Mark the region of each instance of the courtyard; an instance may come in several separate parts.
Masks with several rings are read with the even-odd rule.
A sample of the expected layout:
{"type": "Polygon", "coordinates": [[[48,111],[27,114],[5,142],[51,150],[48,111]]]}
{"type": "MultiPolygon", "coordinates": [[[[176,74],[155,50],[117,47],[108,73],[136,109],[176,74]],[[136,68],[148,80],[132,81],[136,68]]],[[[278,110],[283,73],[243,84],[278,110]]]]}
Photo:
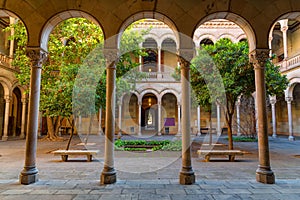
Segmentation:
{"type": "MultiPolygon", "coordinates": [[[[118,179],[117,183],[108,185],[100,185],[99,179],[103,165],[102,149],[92,162],[87,162],[85,157],[71,157],[67,162],[63,162],[59,156],[53,156],[52,151],[65,148],[68,136],[64,136],[66,140],[59,142],[38,141],[37,152],[37,167],[39,171],[39,181],[30,185],[20,185],[18,178],[24,162],[25,141],[18,139],[0,143],[0,160],[1,164],[0,177],[0,199],[60,199],[138,199],[165,199],[169,200],[186,199],[284,199],[300,199],[300,169],[299,165],[300,153],[300,142],[299,138],[292,142],[287,140],[286,136],[280,136],[276,138],[269,138],[270,146],[271,167],[276,176],[276,184],[262,184],[255,181],[255,173],[258,163],[258,149],[257,142],[234,142],[234,148],[246,151],[246,155],[237,157],[235,162],[230,162],[226,159],[220,158],[213,158],[210,162],[206,162],[196,154],[197,150],[203,148],[203,141],[207,139],[205,134],[200,136],[193,136],[192,151],[192,159],[193,167],[196,177],[196,183],[192,185],[179,185],[178,180],[178,173],[181,163],[180,152],[129,153],[115,150],[115,163],[118,179]]],[[[76,136],[72,141],[70,149],[81,149],[82,138],[76,136]]],[[[101,140],[92,135],[89,139],[90,146],[101,149],[101,140]]],[[[173,140],[176,136],[155,136],[151,139],[166,139],[173,140]]],[[[227,144],[226,138],[222,135],[216,143],[227,144]]],[[[121,139],[128,139],[126,135],[121,139]]]]}

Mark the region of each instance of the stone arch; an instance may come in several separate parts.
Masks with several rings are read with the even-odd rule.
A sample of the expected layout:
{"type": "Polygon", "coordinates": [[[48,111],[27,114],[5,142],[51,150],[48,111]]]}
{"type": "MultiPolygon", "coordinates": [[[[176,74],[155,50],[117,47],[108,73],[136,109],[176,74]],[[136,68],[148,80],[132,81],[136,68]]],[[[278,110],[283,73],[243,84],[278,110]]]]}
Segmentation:
{"type": "Polygon", "coordinates": [[[138,101],[141,102],[144,95],[148,93],[150,93],[156,96],[157,100],[160,101],[159,95],[158,91],[154,89],[148,89],[150,88],[146,89],[141,92],[140,93],[138,97],[138,101]]]}
{"type": "Polygon", "coordinates": [[[163,42],[167,39],[170,39],[174,41],[176,45],[176,49],[178,49],[178,41],[177,41],[175,36],[171,34],[168,33],[168,34],[161,35],[163,36],[160,38],[160,44],[158,44],[162,47],[163,42]]]}
{"type": "Polygon", "coordinates": [[[285,97],[293,97],[293,94],[294,88],[298,82],[299,85],[300,83],[300,77],[294,77],[296,78],[291,78],[293,79],[289,80],[289,85],[285,91],[285,97]]]}
{"type": "Polygon", "coordinates": [[[4,77],[0,77],[0,83],[2,86],[4,90],[4,96],[10,96],[12,91],[12,87],[10,83],[10,80],[4,77]]]}
{"type": "Polygon", "coordinates": [[[238,41],[237,40],[232,34],[226,33],[225,34],[221,34],[217,39],[217,40],[225,38],[229,39],[230,41],[234,43],[238,41]]]}
{"type": "Polygon", "coordinates": [[[176,98],[178,103],[182,101],[181,100],[180,95],[178,91],[175,91],[171,89],[165,89],[167,90],[163,90],[159,95],[159,98],[162,99],[165,94],[173,94],[176,98]]]}
{"type": "Polygon", "coordinates": [[[177,28],[174,22],[166,16],[160,13],[148,11],[143,11],[145,12],[139,12],[135,14],[130,16],[125,20],[124,21],[120,27],[118,34],[118,40],[117,38],[118,46],[119,48],[119,46],[122,34],[129,25],[136,21],[147,18],[159,20],[159,21],[163,22],[169,26],[169,28],[173,30],[176,40],[174,41],[179,41],[178,29],[177,28]]]}
{"type": "Polygon", "coordinates": [[[105,32],[101,25],[102,24],[98,22],[96,18],[95,18],[90,14],[82,11],[76,10],[70,10],[62,12],[61,12],[55,15],[49,19],[47,21],[44,25],[40,35],[41,35],[40,40],[40,47],[45,50],[47,51],[48,47],[48,43],[49,37],[53,29],[61,22],[70,18],[79,18],[77,17],[85,18],[90,20],[101,27],[104,37],[105,39],[105,32]]]}
{"type": "Polygon", "coordinates": [[[248,39],[249,47],[249,52],[254,51],[252,50],[256,49],[256,36],[253,28],[248,21],[241,16],[230,12],[217,12],[206,16],[200,20],[196,27],[194,27],[194,33],[192,34],[195,34],[195,30],[202,24],[205,22],[215,19],[226,19],[237,24],[245,33],[248,39]]]}

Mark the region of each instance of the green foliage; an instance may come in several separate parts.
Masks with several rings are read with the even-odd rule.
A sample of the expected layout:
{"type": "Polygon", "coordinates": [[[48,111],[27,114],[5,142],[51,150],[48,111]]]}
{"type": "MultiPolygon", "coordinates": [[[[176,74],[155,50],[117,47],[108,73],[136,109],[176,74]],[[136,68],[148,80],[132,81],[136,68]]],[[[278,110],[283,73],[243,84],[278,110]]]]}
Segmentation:
{"type": "Polygon", "coordinates": [[[115,150],[134,151],[145,151],[149,149],[150,148],[145,148],[145,146],[154,146],[150,149],[153,151],[156,151],[161,149],[166,146],[172,143],[168,140],[158,141],[154,140],[150,141],[142,140],[121,140],[119,139],[115,141],[115,150]]]}
{"type": "Polygon", "coordinates": [[[176,140],[178,141],[173,141],[168,144],[163,146],[161,149],[161,150],[166,151],[181,151],[182,149],[182,141],[180,140],[176,140]]]}
{"type": "Polygon", "coordinates": [[[247,137],[237,136],[239,137],[233,137],[233,141],[236,142],[256,142],[259,140],[257,138],[247,137]]]}

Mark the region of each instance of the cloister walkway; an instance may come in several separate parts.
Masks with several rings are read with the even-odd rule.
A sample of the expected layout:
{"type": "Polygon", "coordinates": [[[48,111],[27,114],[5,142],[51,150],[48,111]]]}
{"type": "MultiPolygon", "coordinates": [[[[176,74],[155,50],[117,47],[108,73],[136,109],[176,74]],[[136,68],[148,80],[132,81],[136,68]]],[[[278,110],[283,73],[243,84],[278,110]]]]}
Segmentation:
{"type": "MultiPolygon", "coordinates": [[[[237,162],[230,162],[219,159],[212,162],[203,162],[195,153],[204,136],[194,137],[194,143],[192,150],[192,161],[197,179],[195,185],[179,185],[178,180],[178,172],[181,160],[177,153],[169,154],[127,154],[123,152],[115,152],[115,158],[117,173],[119,178],[116,184],[106,185],[100,185],[99,178],[103,164],[102,154],[92,162],[86,162],[85,156],[72,159],[68,162],[62,162],[60,158],[52,155],[51,151],[66,147],[66,141],[60,142],[38,142],[37,159],[38,159],[39,181],[31,185],[20,185],[17,175],[23,165],[25,140],[13,140],[5,142],[0,142],[0,199],[68,199],[107,199],[111,200],[118,199],[165,199],[169,200],[184,199],[294,199],[300,199],[300,137],[292,142],[287,140],[286,136],[275,139],[270,138],[270,152],[272,164],[272,169],[276,175],[276,183],[268,185],[255,182],[254,175],[258,164],[257,143],[234,143],[235,147],[249,152],[244,156],[237,158],[237,162]],[[140,164],[149,159],[154,163],[158,163],[162,166],[156,170],[150,168],[146,169],[146,165],[140,164]],[[133,167],[137,173],[132,173],[133,167]],[[171,157],[175,159],[167,159],[171,157]]],[[[81,148],[78,144],[82,141],[76,136],[72,143],[71,148],[81,148]]],[[[222,136],[217,142],[227,143],[222,136]]],[[[92,143],[95,139],[91,138],[88,140],[92,143]]]]}

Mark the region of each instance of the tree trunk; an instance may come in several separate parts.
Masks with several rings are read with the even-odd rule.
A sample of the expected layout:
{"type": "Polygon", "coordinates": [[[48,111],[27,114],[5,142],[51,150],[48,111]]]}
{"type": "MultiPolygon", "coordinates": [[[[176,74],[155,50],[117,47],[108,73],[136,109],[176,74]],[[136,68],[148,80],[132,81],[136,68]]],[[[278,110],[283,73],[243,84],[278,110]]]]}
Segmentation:
{"type": "Polygon", "coordinates": [[[56,141],[60,141],[64,139],[62,138],[57,136],[55,130],[56,132],[56,126],[54,126],[53,119],[52,117],[46,117],[47,125],[47,135],[41,140],[56,141]]]}
{"type": "Polygon", "coordinates": [[[228,148],[229,150],[233,150],[233,145],[232,130],[232,114],[227,113],[226,117],[226,121],[228,129],[228,148]]]}

